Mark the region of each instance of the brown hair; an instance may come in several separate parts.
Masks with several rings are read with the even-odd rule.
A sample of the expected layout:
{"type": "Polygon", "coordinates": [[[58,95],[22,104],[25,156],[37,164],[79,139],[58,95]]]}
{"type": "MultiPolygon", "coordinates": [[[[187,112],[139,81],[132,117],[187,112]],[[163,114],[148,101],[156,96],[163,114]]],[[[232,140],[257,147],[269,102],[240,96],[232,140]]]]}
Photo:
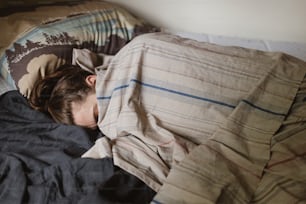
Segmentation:
{"type": "Polygon", "coordinates": [[[94,88],[90,86],[86,83],[86,76],[93,74],[86,71],[77,66],[71,65],[63,65],[54,72],[40,80],[36,82],[30,96],[29,101],[31,106],[35,109],[50,115],[56,122],[67,124],[74,124],[74,121],[72,113],[72,102],[81,102],[89,93],[94,92],[94,88]]]}

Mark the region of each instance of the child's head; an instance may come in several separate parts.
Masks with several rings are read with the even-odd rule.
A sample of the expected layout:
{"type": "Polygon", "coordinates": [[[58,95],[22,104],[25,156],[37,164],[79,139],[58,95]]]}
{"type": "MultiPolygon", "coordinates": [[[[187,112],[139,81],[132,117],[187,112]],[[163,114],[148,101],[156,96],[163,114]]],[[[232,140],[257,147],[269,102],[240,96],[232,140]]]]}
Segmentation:
{"type": "Polygon", "coordinates": [[[96,102],[91,95],[95,95],[95,75],[84,70],[77,66],[69,65],[64,65],[59,68],[53,73],[36,82],[30,96],[30,103],[33,108],[48,114],[57,122],[68,124],[74,124],[84,126],[92,126],[81,120],[87,117],[94,117],[96,123],[97,111],[96,102]],[[91,110],[81,112],[82,106],[83,104],[87,105],[83,108],[92,108],[91,105],[95,106],[93,111],[95,111],[95,114],[90,113],[91,110]],[[91,101],[87,102],[92,104],[85,104],[85,103],[89,97],[91,101]],[[85,114],[87,111],[87,115],[82,118],[81,114],[85,114]]]}

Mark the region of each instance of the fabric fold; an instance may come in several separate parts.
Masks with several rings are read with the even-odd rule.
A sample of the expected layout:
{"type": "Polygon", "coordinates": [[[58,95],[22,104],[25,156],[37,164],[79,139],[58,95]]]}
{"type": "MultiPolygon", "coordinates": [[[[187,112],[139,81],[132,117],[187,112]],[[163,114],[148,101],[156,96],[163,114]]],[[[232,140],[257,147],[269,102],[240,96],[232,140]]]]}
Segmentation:
{"type": "MultiPolygon", "coordinates": [[[[271,53],[236,47],[228,47],[194,41],[167,34],[156,33],[143,35],[136,38],[127,45],[111,60],[108,69],[97,73],[97,95],[99,110],[98,126],[105,135],[109,144],[105,144],[106,148],[110,147],[115,164],[136,176],[158,192],[153,202],[162,203],[214,203],[218,202],[248,203],[252,198],[260,182],[270,158],[272,137],[278,132],[283,122],[287,118],[306,71],[304,62],[281,53],[271,53]]],[[[97,144],[89,151],[100,152],[95,148],[103,148],[97,144]]],[[[92,157],[89,152],[83,156],[92,157]]]]}

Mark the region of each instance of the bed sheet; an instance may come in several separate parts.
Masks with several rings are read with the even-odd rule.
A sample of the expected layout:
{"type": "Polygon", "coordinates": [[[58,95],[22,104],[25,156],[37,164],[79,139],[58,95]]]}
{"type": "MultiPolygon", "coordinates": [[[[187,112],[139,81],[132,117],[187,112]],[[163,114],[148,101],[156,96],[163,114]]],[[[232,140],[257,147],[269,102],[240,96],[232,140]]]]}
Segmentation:
{"type": "Polygon", "coordinates": [[[265,51],[282,52],[289,54],[298,58],[302,60],[306,61],[306,44],[304,43],[293,42],[277,41],[261,39],[253,39],[233,37],[217,35],[209,34],[203,34],[187,32],[167,30],[166,28],[165,32],[171,33],[179,36],[193,39],[202,42],[208,42],[228,46],[237,46],[254,49],[265,51]]]}

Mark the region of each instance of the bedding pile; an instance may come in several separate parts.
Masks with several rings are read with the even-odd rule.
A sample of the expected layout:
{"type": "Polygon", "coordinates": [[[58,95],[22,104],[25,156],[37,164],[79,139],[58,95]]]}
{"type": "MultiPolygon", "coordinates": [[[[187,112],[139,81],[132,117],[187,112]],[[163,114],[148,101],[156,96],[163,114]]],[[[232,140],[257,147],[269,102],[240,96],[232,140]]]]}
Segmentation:
{"type": "Polygon", "coordinates": [[[55,123],[52,119],[41,113],[32,109],[25,98],[17,90],[12,90],[0,96],[0,193],[0,203],[6,204],[19,203],[137,203],[150,202],[156,193],[134,176],[119,168],[114,166],[111,158],[106,158],[99,160],[80,158],[83,153],[92,146],[94,140],[101,136],[97,131],[86,131],[82,128],[75,126],[69,126],[55,123]]]}
{"type": "Polygon", "coordinates": [[[199,42],[161,33],[140,35],[123,48],[113,59],[106,70],[96,67],[97,79],[97,96],[99,107],[99,127],[106,136],[98,139],[93,147],[82,156],[84,157],[99,158],[112,157],[115,165],[138,177],[158,193],[152,203],[262,203],[294,203],[305,200],[306,179],[305,150],[306,120],[305,83],[306,63],[291,56],[281,53],[271,53],[237,47],[225,47],[212,44],[199,42]]]}
{"type": "Polygon", "coordinates": [[[106,54],[114,55],[126,44],[136,36],[143,33],[156,32],[157,28],[148,24],[144,20],[133,15],[117,5],[98,0],[68,0],[28,1],[18,0],[0,3],[0,26],[3,31],[0,35],[0,203],[6,204],[19,203],[123,203],[147,203],[151,201],[156,192],[149,187],[136,177],[114,165],[111,158],[104,158],[99,160],[80,158],[82,154],[92,147],[96,139],[103,136],[100,132],[87,130],[79,127],[57,124],[47,116],[30,108],[27,99],[35,82],[46,75],[51,73],[61,65],[71,63],[72,53],[73,48],[85,49],[106,54]]]}
{"type": "MultiPolygon", "coordinates": [[[[12,8],[0,14],[0,26],[3,30],[0,41],[0,203],[235,203],[297,203],[306,201],[306,139],[306,62],[289,55],[278,52],[267,52],[239,47],[223,46],[197,41],[159,32],[159,28],[150,25],[116,5],[104,1],[60,0],[49,1],[44,5],[34,0],[25,8],[12,8]],[[54,71],[61,65],[77,63],[83,68],[90,69],[97,74],[96,90],[99,110],[98,126],[101,131],[88,130],[77,126],[58,124],[47,116],[30,108],[27,99],[35,81],[54,71]]],[[[26,1],[18,0],[9,5],[26,1]]]]}

